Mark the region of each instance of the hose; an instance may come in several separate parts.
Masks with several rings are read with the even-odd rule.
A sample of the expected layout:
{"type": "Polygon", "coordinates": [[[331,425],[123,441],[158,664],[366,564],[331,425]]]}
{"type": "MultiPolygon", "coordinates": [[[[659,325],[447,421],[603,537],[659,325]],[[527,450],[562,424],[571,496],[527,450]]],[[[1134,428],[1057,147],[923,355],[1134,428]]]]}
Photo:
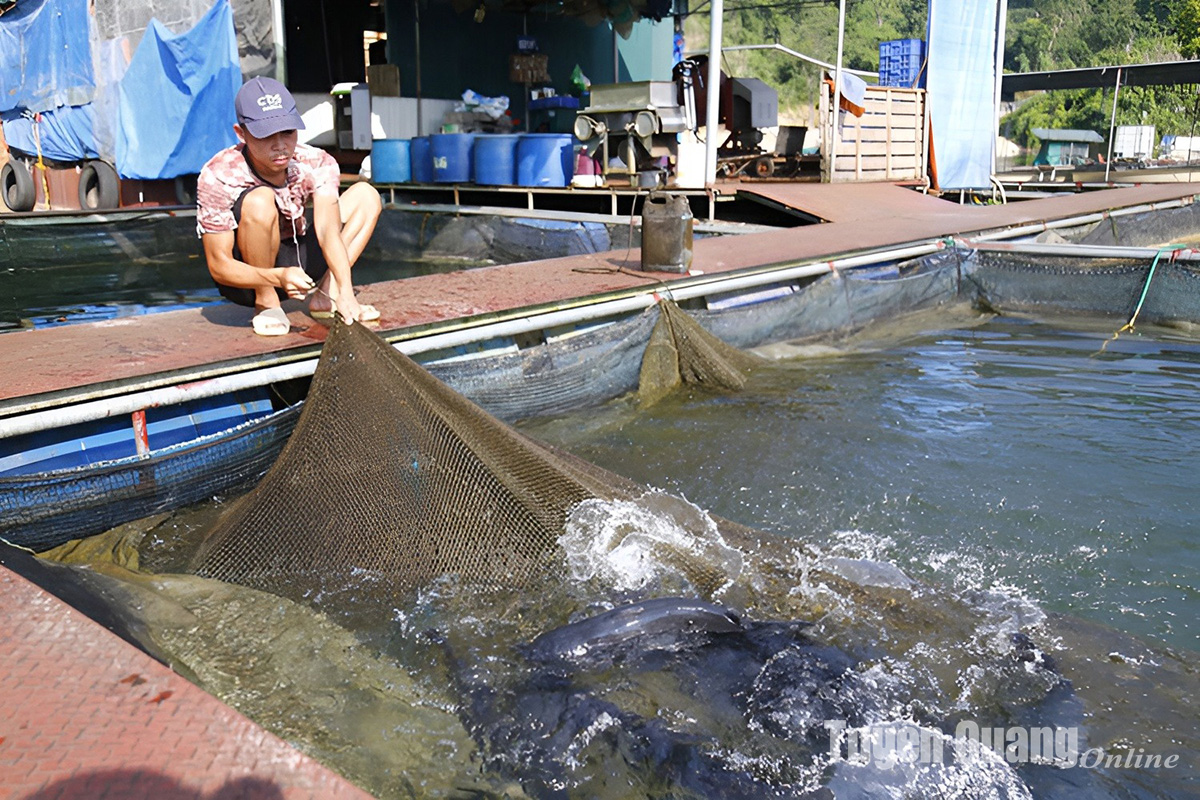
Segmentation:
{"type": "Polygon", "coordinates": [[[1174,260],[1175,252],[1185,248],[1185,245],[1169,245],[1159,249],[1153,260],[1139,300],[1129,321],[1114,333],[1111,338],[1104,342],[1097,354],[1104,352],[1108,344],[1116,340],[1122,332],[1132,331],[1145,301],[1158,264],[1164,253],[1171,252],[1172,256],[1170,260],[1174,260]]]}

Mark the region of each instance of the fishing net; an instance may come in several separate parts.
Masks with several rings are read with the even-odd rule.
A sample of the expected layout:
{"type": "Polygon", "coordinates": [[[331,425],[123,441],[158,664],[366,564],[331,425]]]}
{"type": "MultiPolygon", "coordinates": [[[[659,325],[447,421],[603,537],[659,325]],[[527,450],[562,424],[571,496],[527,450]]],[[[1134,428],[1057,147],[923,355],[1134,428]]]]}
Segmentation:
{"type": "Polygon", "coordinates": [[[1149,323],[1191,322],[1200,318],[1200,271],[1189,263],[1173,262],[1166,252],[1156,265],[1151,259],[1096,259],[1002,253],[979,252],[974,254],[967,276],[978,292],[976,303],[1001,312],[1102,315],[1128,319],[1142,299],[1144,303],[1138,320],[1149,323]]]}
{"type": "MultiPolygon", "coordinates": [[[[327,339],[296,431],[257,488],[234,503],[205,537],[191,565],[201,575],[262,589],[295,599],[308,599],[327,582],[353,570],[387,578],[388,585],[417,586],[446,573],[468,580],[519,583],[555,565],[554,550],[571,510],[584,500],[637,500],[647,488],[538,442],[505,425],[445,385],[363,326],[337,322],[327,339]]],[[[721,348],[716,347],[679,310],[670,311],[673,329],[683,335],[674,348],[686,359],[677,372],[691,376],[730,375],[734,367],[718,364],[721,348]],[[686,362],[690,352],[698,363],[686,362]]],[[[682,550],[667,555],[698,586],[718,586],[720,568],[682,550]]],[[[725,522],[722,530],[735,534],[738,526],[725,522]]]]}
{"type": "Polygon", "coordinates": [[[673,302],[665,301],[659,303],[661,312],[643,357],[639,378],[639,400],[644,407],[657,402],[683,384],[707,386],[729,390],[739,390],[744,386],[746,373],[761,359],[729,345],[711,334],[693,320],[673,302]]]}

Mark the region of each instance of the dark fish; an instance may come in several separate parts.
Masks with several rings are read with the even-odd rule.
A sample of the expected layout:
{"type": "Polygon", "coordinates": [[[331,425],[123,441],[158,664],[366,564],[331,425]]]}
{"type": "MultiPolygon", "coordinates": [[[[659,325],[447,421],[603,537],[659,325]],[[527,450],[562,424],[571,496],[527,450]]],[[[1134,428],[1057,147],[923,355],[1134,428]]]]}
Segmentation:
{"type": "MultiPolygon", "coordinates": [[[[629,691],[657,691],[651,687],[676,686],[675,700],[690,698],[681,711],[693,710],[721,730],[745,731],[755,716],[776,713],[768,695],[784,699],[791,717],[822,719],[833,713],[855,719],[854,710],[837,708],[830,701],[853,662],[838,649],[813,643],[800,632],[806,622],[743,622],[728,608],[694,599],[665,598],[630,604],[550,631],[518,649],[525,658],[508,668],[475,653],[452,653],[463,718],[496,774],[519,781],[529,796],[551,798],[588,794],[610,784],[665,797],[772,798],[806,796],[786,784],[749,772],[745,766],[725,758],[718,730],[701,731],[673,725],[669,716],[645,716],[625,707],[629,691]],[[789,685],[786,672],[768,666],[785,650],[789,667],[800,668],[798,684],[789,685]]],[[[807,725],[787,732],[777,723],[772,730],[758,728],[775,743],[770,748],[792,753],[799,763],[809,763],[819,743],[807,725]]]]}
{"type": "Polygon", "coordinates": [[[743,632],[743,627],[734,613],[723,607],[700,600],[684,598],[657,598],[619,607],[590,618],[554,629],[536,638],[525,650],[524,655],[532,661],[548,664],[567,662],[579,665],[589,665],[614,663],[630,653],[642,655],[654,650],[678,651],[707,642],[711,635],[743,632]]]}

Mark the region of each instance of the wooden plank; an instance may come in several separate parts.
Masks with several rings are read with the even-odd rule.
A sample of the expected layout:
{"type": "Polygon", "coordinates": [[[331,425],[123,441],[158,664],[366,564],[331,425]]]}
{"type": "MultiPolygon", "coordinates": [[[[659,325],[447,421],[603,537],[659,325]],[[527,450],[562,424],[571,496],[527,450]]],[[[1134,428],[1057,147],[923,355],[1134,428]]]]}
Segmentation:
{"type": "Polygon", "coordinates": [[[919,130],[911,128],[896,128],[890,129],[874,127],[863,127],[858,129],[857,138],[864,142],[888,142],[909,144],[919,140],[919,130]]]}
{"type": "Polygon", "coordinates": [[[893,87],[868,87],[864,101],[865,113],[859,117],[845,115],[840,131],[836,127],[837,114],[833,110],[833,97],[829,86],[823,83],[821,97],[822,130],[827,135],[822,141],[831,141],[837,136],[837,160],[833,164],[826,149],[822,153],[822,174],[825,180],[835,182],[920,179],[924,172],[925,130],[926,120],[924,90],[893,87]]]}
{"type": "MultiPolygon", "coordinates": [[[[870,164],[872,168],[884,169],[884,163],[888,157],[881,146],[878,152],[873,153],[867,152],[855,152],[848,149],[843,152],[839,151],[837,158],[837,164],[839,168],[845,168],[861,159],[864,165],[870,164]]],[[[891,157],[901,164],[913,165],[919,163],[920,158],[911,154],[893,153],[891,157]]]]}
{"type": "MultiPolygon", "coordinates": [[[[886,141],[878,142],[856,142],[858,153],[864,156],[878,156],[885,157],[894,152],[890,142],[886,141]]],[[[905,152],[904,157],[911,157],[911,154],[905,152]]],[[[895,152],[896,157],[901,157],[901,153],[895,152]]]]}
{"type": "Polygon", "coordinates": [[[888,158],[887,177],[892,178],[891,149],[891,144],[893,140],[893,135],[900,132],[893,128],[893,124],[892,111],[894,106],[898,106],[898,103],[893,103],[891,94],[889,91],[888,98],[886,124],[886,154],[888,158]]]}

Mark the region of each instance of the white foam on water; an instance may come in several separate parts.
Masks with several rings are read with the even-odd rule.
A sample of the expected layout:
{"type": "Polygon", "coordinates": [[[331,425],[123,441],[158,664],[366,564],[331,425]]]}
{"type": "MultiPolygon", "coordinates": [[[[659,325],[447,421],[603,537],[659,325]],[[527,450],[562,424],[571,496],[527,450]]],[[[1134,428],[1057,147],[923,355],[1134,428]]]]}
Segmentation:
{"type": "Polygon", "coordinates": [[[563,548],[572,578],[578,581],[601,580],[619,590],[639,589],[666,575],[679,574],[680,566],[672,561],[673,552],[719,570],[729,584],[738,578],[743,568],[743,553],[725,542],[712,518],[701,508],[683,499],[662,492],[650,491],[633,501],[590,499],[577,504],[571,511],[558,544],[563,548]]]}
{"type": "MultiPolygon", "coordinates": [[[[1008,649],[1011,633],[1038,628],[1046,620],[1046,614],[1035,599],[1022,588],[999,579],[992,568],[976,556],[955,549],[910,557],[909,562],[931,569],[940,584],[951,589],[986,615],[988,621],[980,627],[978,639],[994,639],[994,649],[1002,651],[1008,649]]],[[[916,590],[915,584],[895,562],[896,541],[891,537],[856,529],[836,531],[817,559],[820,566],[853,582],[868,585],[916,590]]]]}
{"type": "Polygon", "coordinates": [[[619,728],[623,725],[620,720],[606,712],[601,712],[596,719],[573,738],[563,758],[565,764],[573,770],[582,768],[586,762],[578,757],[584,751],[596,736],[613,727],[619,728]]]}
{"type": "MultiPolygon", "coordinates": [[[[865,800],[922,797],[964,800],[1032,800],[1032,794],[1013,768],[999,755],[971,739],[951,737],[935,729],[922,727],[909,720],[896,720],[895,725],[911,730],[917,739],[940,743],[942,757],[922,759],[920,752],[913,749],[911,741],[904,746],[876,748],[862,759],[839,759],[834,762],[832,778],[825,784],[837,797],[853,797],[865,800]]],[[[870,737],[872,727],[851,729],[861,737],[870,737]]]]}

